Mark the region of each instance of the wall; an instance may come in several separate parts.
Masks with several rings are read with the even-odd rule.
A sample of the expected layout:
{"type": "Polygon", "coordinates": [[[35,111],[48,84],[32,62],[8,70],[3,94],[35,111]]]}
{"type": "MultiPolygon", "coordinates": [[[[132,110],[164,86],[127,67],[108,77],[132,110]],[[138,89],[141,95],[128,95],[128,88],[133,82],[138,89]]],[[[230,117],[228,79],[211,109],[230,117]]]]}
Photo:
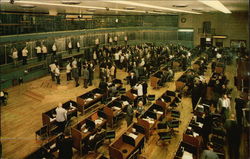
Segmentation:
{"type": "Polygon", "coordinates": [[[249,45],[249,31],[248,18],[248,14],[246,13],[233,13],[231,14],[215,13],[213,14],[192,15],[181,15],[179,18],[179,28],[193,28],[194,30],[194,44],[195,46],[200,44],[200,37],[204,37],[204,33],[198,33],[201,32],[203,27],[203,22],[206,21],[210,21],[211,23],[211,27],[214,31],[216,35],[227,35],[227,39],[214,40],[214,45],[216,41],[223,41],[224,48],[225,47],[229,47],[230,45],[230,41],[233,40],[245,40],[248,42],[245,44],[249,45]],[[181,22],[181,18],[182,19],[186,17],[186,21],[185,23],[181,22]]]}

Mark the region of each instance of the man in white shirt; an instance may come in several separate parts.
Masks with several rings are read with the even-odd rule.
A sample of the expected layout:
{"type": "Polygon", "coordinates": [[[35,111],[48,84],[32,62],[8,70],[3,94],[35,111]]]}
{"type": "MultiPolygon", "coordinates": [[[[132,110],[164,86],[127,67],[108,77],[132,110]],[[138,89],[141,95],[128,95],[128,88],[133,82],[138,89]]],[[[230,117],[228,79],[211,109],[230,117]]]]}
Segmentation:
{"type": "Polygon", "coordinates": [[[77,45],[77,51],[80,52],[80,42],[78,40],[77,45]]]}
{"type": "Polygon", "coordinates": [[[220,97],[218,103],[219,107],[220,111],[221,109],[221,113],[222,117],[226,120],[227,118],[228,120],[230,109],[231,111],[230,100],[225,93],[221,99],[220,97]]]}
{"type": "Polygon", "coordinates": [[[48,53],[47,48],[45,45],[42,45],[42,51],[44,59],[45,60],[46,60],[47,54],[48,53]]]}
{"type": "Polygon", "coordinates": [[[56,111],[56,120],[59,132],[64,132],[65,127],[67,120],[67,110],[66,110],[62,107],[62,103],[59,103],[58,106],[55,111],[56,111]]]}
{"type": "Polygon", "coordinates": [[[60,72],[59,65],[57,65],[55,69],[55,75],[57,82],[57,84],[60,84],[60,72]]]}
{"type": "Polygon", "coordinates": [[[68,44],[69,54],[72,54],[72,42],[70,40],[68,44]]]}
{"type": "Polygon", "coordinates": [[[52,47],[52,52],[54,57],[56,54],[57,48],[55,42],[52,47]]]}
{"type": "Polygon", "coordinates": [[[67,81],[73,80],[71,78],[71,72],[72,68],[70,63],[69,61],[66,67],[66,71],[67,81]]]}
{"type": "Polygon", "coordinates": [[[52,79],[52,81],[55,81],[55,74],[56,64],[54,63],[52,63],[48,66],[50,67],[50,71],[52,79]]]}
{"type": "Polygon", "coordinates": [[[38,46],[34,49],[36,49],[37,57],[38,57],[38,61],[41,61],[42,57],[42,50],[40,46],[38,46]]]}
{"type": "Polygon", "coordinates": [[[12,56],[11,56],[13,60],[14,66],[16,67],[17,66],[18,58],[18,52],[16,48],[13,48],[12,52],[12,56]]]}
{"type": "Polygon", "coordinates": [[[23,65],[26,65],[27,63],[28,52],[27,47],[24,47],[22,51],[23,65]]]}

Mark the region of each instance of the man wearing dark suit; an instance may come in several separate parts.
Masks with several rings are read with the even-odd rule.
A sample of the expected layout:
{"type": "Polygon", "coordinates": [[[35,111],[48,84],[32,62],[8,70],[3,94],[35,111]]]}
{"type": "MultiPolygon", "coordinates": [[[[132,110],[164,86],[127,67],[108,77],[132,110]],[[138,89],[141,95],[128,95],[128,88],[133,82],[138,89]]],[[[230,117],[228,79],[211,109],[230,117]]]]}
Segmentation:
{"type": "Polygon", "coordinates": [[[126,115],[125,119],[127,123],[127,127],[129,127],[129,126],[133,121],[134,111],[132,107],[133,106],[129,104],[127,107],[126,115]]]}
{"type": "Polygon", "coordinates": [[[231,114],[231,117],[225,121],[225,126],[224,124],[227,134],[228,147],[228,151],[230,158],[231,159],[238,159],[239,157],[239,151],[240,141],[241,137],[240,136],[241,130],[238,125],[234,115],[235,114],[231,114]]]}
{"type": "Polygon", "coordinates": [[[242,121],[243,113],[242,109],[245,107],[246,103],[246,102],[242,97],[241,95],[239,98],[235,98],[235,108],[236,112],[237,124],[238,122],[239,126],[242,126],[242,121]]]}
{"type": "Polygon", "coordinates": [[[71,159],[73,155],[73,148],[72,150],[73,144],[73,140],[71,136],[70,137],[70,133],[71,132],[67,131],[63,134],[65,134],[64,138],[63,138],[59,140],[57,145],[59,149],[59,157],[57,158],[62,159],[71,159]]]}
{"type": "Polygon", "coordinates": [[[131,88],[136,85],[137,81],[137,79],[134,73],[132,72],[129,77],[128,79],[130,84],[131,88]]]}
{"type": "Polygon", "coordinates": [[[89,75],[89,71],[88,71],[87,67],[84,67],[83,73],[84,87],[85,88],[89,87],[88,86],[89,75]]]}
{"type": "Polygon", "coordinates": [[[79,75],[78,71],[77,66],[73,65],[72,72],[71,70],[73,78],[75,79],[76,87],[80,86],[79,85],[79,75]]]}

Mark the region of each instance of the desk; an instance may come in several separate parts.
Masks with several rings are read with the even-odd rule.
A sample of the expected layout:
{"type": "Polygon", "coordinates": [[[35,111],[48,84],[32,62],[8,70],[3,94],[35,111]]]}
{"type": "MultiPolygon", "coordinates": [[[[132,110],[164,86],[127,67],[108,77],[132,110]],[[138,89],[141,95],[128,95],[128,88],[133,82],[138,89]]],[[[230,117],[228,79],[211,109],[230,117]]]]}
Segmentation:
{"type": "MultiPolygon", "coordinates": [[[[50,110],[44,113],[42,113],[42,118],[43,126],[47,125],[49,130],[49,133],[50,131],[54,124],[55,126],[56,119],[55,121],[56,113],[56,108],[58,107],[55,107],[50,110]]],[[[77,111],[76,106],[77,108],[77,103],[73,101],[69,100],[71,101],[68,101],[62,104],[62,107],[67,110],[67,119],[70,120],[70,118],[74,116],[77,117],[77,111]]]]}
{"type": "Polygon", "coordinates": [[[114,100],[107,104],[106,105],[103,109],[104,112],[107,116],[108,123],[111,125],[112,128],[114,125],[114,118],[116,118],[120,115],[121,115],[122,112],[125,111],[125,104],[123,104],[123,102],[128,103],[132,102],[131,101],[129,97],[122,95],[122,96],[114,100]]]}
{"type": "Polygon", "coordinates": [[[78,112],[79,110],[82,114],[86,113],[84,112],[88,110],[93,107],[92,106],[98,102],[102,99],[104,95],[101,90],[102,89],[97,88],[95,89],[94,89],[80,96],[78,96],[76,100],[77,100],[77,104],[78,112]]]}
{"type": "Polygon", "coordinates": [[[137,119],[137,124],[141,126],[145,129],[145,134],[147,141],[154,130],[155,126],[156,128],[157,123],[161,117],[162,117],[164,113],[162,111],[162,114],[157,113],[153,111],[155,108],[156,104],[154,104],[150,106],[144,113],[145,114],[140,115],[137,119]],[[149,116],[152,120],[148,119],[149,116]]]}
{"type": "Polygon", "coordinates": [[[49,140],[47,143],[40,147],[32,153],[24,158],[27,159],[33,159],[48,158],[52,158],[50,159],[56,158],[56,155],[54,153],[58,151],[58,149],[56,145],[59,138],[63,137],[63,135],[61,134],[59,134],[49,140]]]}
{"type": "Polygon", "coordinates": [[[145,135],[141,133],[137,132],[135,133],[137,134],[135,139],[128,134],[132,133],[132,129],[134,125],[132,125],[126,130],[127,131],[118,138],[112,142],[109,146],[109,152],[110,158],[115,159],[126,159],[130,157],[137,149],[141,149],[143,147],[144,143],[144,139],[145,135]]]}
{"type": "Polygon", "coordinates": [[[98,129],[105,128],[106,128],[106,126],[107,120],[102,117],[98,112],[95,112],[91,114],[86,118],[81,121],[77,124],[75,126],[71,127],[71,132],[73,140],[73,147],[82,152],[82,148],[83,146],[82,142],[88,137],[91,135],[96,133],[98,129]],[[85,124],[86,126],[84,127],[83,125],[85,124]],[[99,120],[98,122],[96,121],[99,120]]]}

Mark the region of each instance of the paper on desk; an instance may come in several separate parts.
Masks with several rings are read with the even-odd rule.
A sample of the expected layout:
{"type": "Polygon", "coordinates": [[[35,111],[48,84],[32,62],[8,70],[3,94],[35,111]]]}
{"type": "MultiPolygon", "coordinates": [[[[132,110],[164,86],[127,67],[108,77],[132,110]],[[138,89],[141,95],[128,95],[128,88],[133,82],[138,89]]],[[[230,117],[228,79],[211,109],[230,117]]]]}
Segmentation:
{"type": "Polygon", "coordinates": [[[196,122],[201,129],[203,126],[203,124],[199,122],[196,122]]]}
{"type": "Polygon", "coordinates": [[[123,105],[129,105],[128,101],[123,101],[123,103],[122,101],[123,105]]]}
{"type": "Polygon", "coordinates": [[[155,112],[158,114],[163,115],[163,112],[159,111],[155,112]]]}
{"type": "Polygon", "coordinates": [[[87,98],[86,101],[92,101],[94,99],[90,98],[87,98]]]}
{"type": "Polygon", "coordinates": [[[132,95],[135,97],[137,97],[137,95],[135,94],[132,95]]]}
{"type": "Polygon", "coordinates": [[[88,132],[88,129],[84,129],[83,132],[84,133],[88,132]]]}
{"type": "Polygon", "coordinates": [[[183,156],[182,158],[185,159],[193,159],[193,155],[190,153],[186,151],[184,151],[183,156]]]}
{"type": "Polygon", "coordinates": [[[54,144],[50,146],[50,149],[52,149],[56,147],[56,144],[54,144]]]}
{"type": "Polygon", "coordinates": [[[102,120],[100,119],[96,119],[95,122],[96,126],[97,124],[101,124],[102,122],[102,120]]]}
{"type": "Polygon", "coordinates": [[[116,110],[121,110],[121,108],[114,106],[112,107],[116,110]]]}
{"type": "Polygon", "coordinates": [[[135,140],[137,137],[138,136],[132,133],[130,133],[127,135],[131,137],[135,140]]]}
{"type": "Polygon", "coordinates": [[[193,132],[193,136],[195,137],[199,136],[199,134],[195,132],[193,132]]]}

